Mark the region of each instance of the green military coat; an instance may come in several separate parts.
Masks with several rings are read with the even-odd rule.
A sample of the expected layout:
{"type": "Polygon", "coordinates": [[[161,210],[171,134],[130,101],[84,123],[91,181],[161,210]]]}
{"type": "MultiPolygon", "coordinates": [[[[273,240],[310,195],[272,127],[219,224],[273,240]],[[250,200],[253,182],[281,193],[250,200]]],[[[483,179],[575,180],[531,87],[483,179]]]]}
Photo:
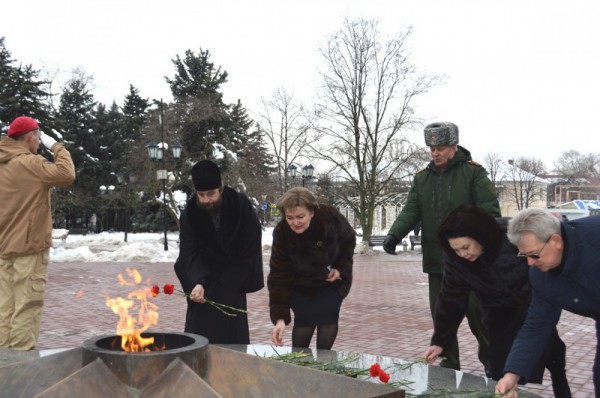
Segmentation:
{"type": "Polygon", "coordinates": [[[449,214],[453,210],[460,204],[469,203],[479,207],[496,217],[501,217],[495,189],[484,168],[472,160],[470,152],[459,145],[455,156],[450,160],[444,172],[440,173],[432,162],[424,169],[415,175],[413,185],[409,193],[406,204],[388,232],[400,240],[404,237],[421,221],[422,227],[423,273],[442,273],[442,251],[437,238],[437,229],[449,214]]]}

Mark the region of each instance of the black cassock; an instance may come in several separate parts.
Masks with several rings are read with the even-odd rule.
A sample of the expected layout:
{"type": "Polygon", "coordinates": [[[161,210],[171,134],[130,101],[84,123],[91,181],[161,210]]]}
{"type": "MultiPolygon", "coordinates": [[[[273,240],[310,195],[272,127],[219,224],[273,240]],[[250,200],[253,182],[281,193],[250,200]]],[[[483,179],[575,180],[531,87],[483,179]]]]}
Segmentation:
{"type": "MultiPolygon", "coordinates": [[[[213,301],[233,307],[246,310],[246,294],[257,291],[264,287],[261,240],[262,232],[259,220],[249,200],[245,195],[225,186],[223,191],[218,232],[214,226],[209,213],[199,208],[195,197],[189,200],[180,218],[180,252],[174,268],[183,289],[186,293],[190,293],[194,286],[199,283],[205,287],[205,297],[213,301]]],[[[185,332],[198,334],[207,338],[210,343],[223,344],[249,344],[249,332],[247,315],[239,312],[237,316],[228,316],[207,303],[196,303],[188,299],[185,332]]]]}

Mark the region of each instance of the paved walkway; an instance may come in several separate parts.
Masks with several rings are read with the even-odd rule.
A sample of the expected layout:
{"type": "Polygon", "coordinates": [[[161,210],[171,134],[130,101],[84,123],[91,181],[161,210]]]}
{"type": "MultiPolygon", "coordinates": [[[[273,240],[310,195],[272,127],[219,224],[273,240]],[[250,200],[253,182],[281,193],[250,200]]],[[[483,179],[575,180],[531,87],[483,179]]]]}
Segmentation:
{"type": "MultiPolygon", "coordinates": [[[[429,344],[432,328],[428,307],[426,275],[422,273],[419,252],[407,252],[393,257],[382,252],[355,256],[355,280],[350,294],[342,307],[339,334],[333,349],[396,357],[409,360],[420,358],[429,344]]],[[[106,297],[124,296],[133,289],[118,285],[118,273],[126,274],[126,267],[137,268],[143,278],[161,286],[168,282],[179,286],[171,264],[163,263],[51,263],[49,267],[49,280],[38,349],[67,348],[81,345],[86,339],[98,335],[115,333],[117,318],[105,304],[106,297]]],[[[593,397],[592,368],[596,348],[595,325],[592,320],[564,312],[558,329],[567,346],[568,377],[575,398],[593,397]]],[[[271,325],[268,314],[268,297],[266,288],[249,296],[251,343],[271,344],[271,325]]],[[[159,323],[156,329],[164,331],[182,331],[185,317],[185,301],[182,297],[161,295],[153,300],[159,307],[159,323]]],[[[476,356],[476,342],[464,321],[459,331],[459,340],[463,371],[483,376],[483,369],[476,356]]],[[[528,390],[546,397],[552,397],[548,374],[542,385],[527,385],[528,390]]],[[[283,344],[291,345],[291,328],[287,328],[283,344]]],[[[268,256],[264,255],[265,277],[268,272],[268,256]]]]}

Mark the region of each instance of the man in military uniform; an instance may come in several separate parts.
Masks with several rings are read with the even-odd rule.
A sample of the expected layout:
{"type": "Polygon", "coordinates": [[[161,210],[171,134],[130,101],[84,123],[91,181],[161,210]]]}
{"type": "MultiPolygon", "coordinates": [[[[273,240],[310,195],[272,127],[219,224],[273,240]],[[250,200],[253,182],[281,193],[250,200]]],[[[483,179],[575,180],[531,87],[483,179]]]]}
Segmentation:
{"type": "MultiPolygon", "coordinates": [[[[455,124],[447,122],[440,122],[427,125],[424,131],[425,142],[430,148],[432,160],[426,168],[416,174],[406,204],[390,229],[382,247],[387,253],[395,254],[396,245],[421,221],[422,233],[423,271],[428,274],[430,311],[433,316],[442,281],[443,265],[442,251],[437,238],[437,229],[452,210],[461,204],[470,203],[488,212],[493,216],[500,217],[499,205],[495,189],[484,168],[472,160],[470,152],[458,144],[459,131],[455,124]]],[[[479,303],[471,293],[467,315],[468,323],[479,344],[479,358],[487,371],[488,356],[486,332],[481,322],[479,303]]],[[[441,366],[460,370],[458,343],[456,339],[453,349],[446,351],[446,358],[441,362],[441,366]]]]}

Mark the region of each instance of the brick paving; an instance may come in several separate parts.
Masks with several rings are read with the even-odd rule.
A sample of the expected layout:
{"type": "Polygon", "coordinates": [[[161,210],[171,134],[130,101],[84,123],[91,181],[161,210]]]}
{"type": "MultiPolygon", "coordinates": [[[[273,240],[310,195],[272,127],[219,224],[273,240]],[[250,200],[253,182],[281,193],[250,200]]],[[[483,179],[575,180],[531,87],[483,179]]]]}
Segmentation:
{"type": "MultiPolygon", "coordinates": [[[[420,257],[417,251],[392,256],[379,252],[355,255],[355,279],[350,294],[343,304],[338,337],[332,349],[395,357],[409,360],[420,358],[427,347],[432,333],[432,324],[428,309],[427,278],[421,271],[420,257]]],[[[137,268],[142,277],[153,284],[178,283],[171,263],[50,263],[49,278],[38,349],[66,348],[80,346],[86,339],[103,334],[114,334],[117,318],[105,304],[106,297],[126,296],[132,289],[118,285],[117,275],[126,273],[126,267],[137,268]]],[[[567,372],[574,398],[593,397],[592,369],[596,347],[595,324],[592,320],[564,312],[559,325],[559,332],[567,345],[567,372]]],[[[270,344],[272,327],[268,313],[268,297],[266,288],[248,296],[251,342],[257,344],[270,344]]],[[[161,295],[152,300],[159,306],[159,325],[154,329],[164,331],[182,331],[185,317],[185,301],[182,297],[161,295]]],[[[476,354],[476,342],[464,321],[459,331],[462,370],[477,375],[484,375],[476,354]]],[[[545,397],[552,397],[552,392],[548,373],[542,385],[527,385],[528,390],[545,397]]],[[[291,331],[289,327],[284,337],[284,344],[290,345],[291,331]]],[[[268,253],[264,255],[265,277],[268,272],[268,253]]]]}

